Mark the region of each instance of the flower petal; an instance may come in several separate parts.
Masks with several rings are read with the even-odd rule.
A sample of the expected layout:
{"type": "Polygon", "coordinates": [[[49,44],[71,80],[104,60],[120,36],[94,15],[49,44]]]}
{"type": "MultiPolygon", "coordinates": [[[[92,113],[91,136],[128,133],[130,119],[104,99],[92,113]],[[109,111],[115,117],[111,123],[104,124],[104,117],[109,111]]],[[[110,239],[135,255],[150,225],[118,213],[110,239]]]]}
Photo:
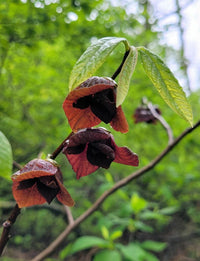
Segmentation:
{"type": "Polygon", "coordinates": [[[114,117],[110,123],[110,125],[117,131],[121,131],[119,132],[124,133],[128,132],[129,126],[128,128],[128,124],[123,111],[121,105],[118,107],[117,108],[116,113],[114,117]]]}
{"type": "Polygon", "coordinates": [[[73,131],[78,131],[78,130],[83,128],[90,127],[97,125],[101,122],[101,120],[95,116],[89,107],[85,109],[81,109],[73,107],[73,101],[68,100],[67,99],[63,105],[63,108],[64,110],[70,126],[73,131]]]}
{"type": "Polygon", "coordinates": [[[37,186],[36,182],[33,186],[26,189],[18,189],[19,183],[14,181],[13,184],[12,191],[13,189],[13,195],[20,209],[21,208],[36,205],[42,204],[46,202],[45,198],[38,192],[37,186]]]}
{"type": "Polygon", "coordinates": [[[91,142],[89,143],[97,141],[106,140],[110,138],[111,136],[109,132],[105,129],[101,127],[98,128],[94,129],[87,128],[89,129],[83,129],[74,134],[67,140],[66,145],[68,147],[74,147],[82,145],[80,144],[85,144],[91,142]]]}
{"type": "Polygon", "coordinates": [[[63,151],[64,155],[65,154],[69,161],[72,166],[73,169],[76,173],[76,178],[79,179],[84,176],[86,176],[92,173],[100,167],[93,165],[88,161],[86,153],[87,151],[87,146],[88,148],[87,144],[83,152],[79,154],[68,154],[63,151]]]}
{"type": "Polygon", "coordinates": [[[57,167],[55,166],[51,163],[45,160],[39,159],[34,159],[28,163],[20,170],[13,174],[11,178],[12,178],[13,181],[19,181],[36,178],[39,177],[46,176],[55,175],[57,171],[57,167]]]}
{"type": "Polygon", "coordinates": [[[100,92],[109,88],[116,88],[116,84],[114,81],[106,79],[102,77],[91,77],[86,81],[69,93],[65,100],[63,104],[63,108],[69,123],[73,131],[76,131],[83,128],[87,128],[92,127],[98,125],[101,121],[100,119],[93,114],[90,107],[83,109],[76,108],[72,105],[77,102],[78,99],[100,92]]]}
{"type": "Polygon", "coordinates": [[[71,197],[71,196],[67,190],[60,181],[56,176],[56,178],[57,182],[59,186],[60,190],[57,195],[57,198],[61,203],[70,207],[74,206],[75,202],[74,201],[71,197]]]}
{"type": "Polygon", "coordinates": [[[120,163],[122,164],[134,166],[138,166],[139,164],[139,160],[137,154],[133,153],[131,150],[126,147],[120,147],[116,146],[115,149],[115,158],[114,162],[120,163]]]}

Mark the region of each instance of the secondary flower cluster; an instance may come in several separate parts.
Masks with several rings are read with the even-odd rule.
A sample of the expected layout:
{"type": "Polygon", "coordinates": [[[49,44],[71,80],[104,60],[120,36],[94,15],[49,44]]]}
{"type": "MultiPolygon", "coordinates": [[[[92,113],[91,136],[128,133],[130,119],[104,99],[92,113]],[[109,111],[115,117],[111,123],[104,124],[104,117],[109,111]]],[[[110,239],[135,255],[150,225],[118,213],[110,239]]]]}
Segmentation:
{"type": "MultiPolygon", "coordinates": [[[[118,147],[115,142],[112,134],[103,128],[91,128],[97,125],[102,121],[109,124],[117,131],[124,133],[128,132],[128,124],[121,106],[116,107],[116,91],[117,85],[115,81],[109,78],[98,77],[96,76],[90,78],[71,91],[64,101],[63,106],[64,111],[68,119],[69,124],[73,132],[63,144],[63,152],[66,156],[76,174],[77,180],[81,177],[89,175],[101,167],[106,169],[109,168],[111,163],[114,162],[134,166],[138,166],[139,163],[138,156],[126,147],[118,147]]],[[[61,171],[54,161],[35,159],[28,163],[25,167],[12,175],[13,185],[13,195],[20,208],[48,202],[50,204],[55,197],[62,203],[68,206],[73,206],[74,202],[67,190],[64,188],[63,184],[61,171]]]]}

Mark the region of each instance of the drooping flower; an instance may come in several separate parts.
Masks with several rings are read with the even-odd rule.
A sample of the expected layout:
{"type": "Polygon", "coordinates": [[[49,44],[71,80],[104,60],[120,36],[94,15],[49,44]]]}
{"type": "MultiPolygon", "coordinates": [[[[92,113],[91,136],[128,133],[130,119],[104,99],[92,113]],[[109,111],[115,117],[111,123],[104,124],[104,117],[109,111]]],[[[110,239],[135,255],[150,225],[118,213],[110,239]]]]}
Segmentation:
{"type": "Polygon", "coordinates": [[[65,142],[63,152],[66,156],[76,174],[77,180],[81,177],[86,176],[97,170],[100,167],[107,169],[113,161],[122,164],[134,166],[138,166],[139,163],[138,156],[126,147],[119,147],[115,144],[114,137],[106,129],[102,128],[90,129],[92,128],[88,128],[79,131],[70,136],[68,140],[65,142]]]}
{"type": "MultiPolygon", "coordinates": [[[[138,107],[135,111],[133,116],[134,120],[135,123],[144,122],[148,123],[149,124],[156,124],[156,123],[158,119],[152,114],[151,110],[147,107],[146,107],[140,106],[142,107],[138,107]]],[[[159,108],[155,106],[154,105],[154,109],[160,116],[161,114],[161,112],[159,108]]]]}
{"type": "Polygon", "coordinates": [[[116,91],[117,85],[115,81],[109,78],[106,78],[94,76],[85,81],[76,88],[69,93],[65,100],[63,104],[63,108],[68,119],[68,121],[73,131],[85,128],[89,128],[98,125],[102,121],[109,124],[117,131],[124,133],[128,132],[128,124],[122,109],[121,105],[116,108],[116,91]]]}
{"type": "Polygon", "coordinates": [[[52,200],[56,197],[63,204],[69,206],[73,206],[74,202],[69,193],[65,188],[63,184],[62,174],[59,168],[49,161],[40,159],[35,159],[27,163],[23,168],[12,175],[13,185],[12,189],[14,197],[20,208],[25,207],[42,204],[46,202],[50,204],[52,200]]]}

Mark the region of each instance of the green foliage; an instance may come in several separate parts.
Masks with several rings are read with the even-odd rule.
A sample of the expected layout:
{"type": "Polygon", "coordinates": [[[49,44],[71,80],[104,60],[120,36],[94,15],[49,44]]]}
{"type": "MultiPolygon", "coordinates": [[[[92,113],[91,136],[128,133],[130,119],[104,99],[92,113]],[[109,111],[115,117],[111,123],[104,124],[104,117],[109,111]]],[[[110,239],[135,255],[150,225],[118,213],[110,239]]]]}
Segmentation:
{"type": "Polygon", "coordinates": [[[138,50],[141,56],[143,66],[146,73],[151,80],[158,91],[166,103],[178,114],[189,122],[192,127],[193,123],[193,119],[192,110],[190,105],[187,100],[186,96],[182,88],[179,84],[177,79],[174,76],[170,70],[158,56],[147,49],[143,47],[137,47],[138,50]]]}
{"type": "Polygon", "coordinates": [[[96,255],[95,254],[94,261],[100,261],[104,260],[106,261],[113,260],[120,261],[122,260],[120,255],[118,251],[114,250],[104,250],[100,252],[96,255]]]}
{"type": "Polygon", "coordinates": [[[129,47],[127,40],[123,38],[110,37],[106,37],[100,39],[90,46],[81,56],[76,63],[71,73],[69,83],[69,89],[70,91],[74,89],[76,87],[82,82],[92,76],[93,76],[97,69],[104,63],[106,59],[117,45],[121,43],[123,43],[128,51],[129,47]]]}
{"type": "Polygon", "coordinates": [[[10,179],[10,177],[12,169],[12,163],[13,165],[12,158],[12,149],[10,144],[8,140],[4,134],[0,131],[0,176],[6,179],[10,179]]]}

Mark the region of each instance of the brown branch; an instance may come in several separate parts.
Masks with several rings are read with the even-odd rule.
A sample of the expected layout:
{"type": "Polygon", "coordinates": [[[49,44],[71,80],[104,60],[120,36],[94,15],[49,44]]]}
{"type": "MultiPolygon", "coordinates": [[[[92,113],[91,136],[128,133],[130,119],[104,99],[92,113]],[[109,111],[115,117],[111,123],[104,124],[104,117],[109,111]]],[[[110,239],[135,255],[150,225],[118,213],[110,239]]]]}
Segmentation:
{"type": "Polygon", "coordinates": [[[147,106],[151,112],[154,117],[160,121],[160,122],[167,132],[168,136],[168,145],[172,144],[174,139],[173,137],[173,133],[172,130],[169,125],[162,116],[158,113],[157,112],[152,104],[153,103],[148,102],[147,105],[147,106]]]}
{"type": "Polygon", "coordinates": [[[70,209],[68,206],[64,205],[63,205],[68,219],[69,225],[72,225],[74,223],[74,219],[70,209]]]}
{"type": "Polygon", "coordinates": [[[30,261],[38,261],[42,260],[56,249],[56,248],[71,232],[74,228],[75,228],[86,219],[99,208],[99,207],[108,197],[108,196],[112,194],[120,188],[123,187],[129,183],[133,180],[143,175],[155,167],[179,142],[187,135],[193,131],[198,127],[200,126],[200,119],[194,126],[194,127],[186,129],[183,133],[164,149],[156,158],[152,160],[149,164],[133,173],[127,177],[119,181],[111,188],[103,193],[93,204],[93,205],[80,216],[59,235],[49,246],[38,255],[30,261]]]}
{"type": "Polygon", "coordinates": [[[10,231],[11,227],[15,222],[17,217],[20,213],[20,209],[17,204],[16,204],[12,212],[11,213],[10,217],[3,223],[3,230],[0,241],[0,257],[2,253],[4,249],[4,248],[8,241],[10,237],[10,231]]]}

